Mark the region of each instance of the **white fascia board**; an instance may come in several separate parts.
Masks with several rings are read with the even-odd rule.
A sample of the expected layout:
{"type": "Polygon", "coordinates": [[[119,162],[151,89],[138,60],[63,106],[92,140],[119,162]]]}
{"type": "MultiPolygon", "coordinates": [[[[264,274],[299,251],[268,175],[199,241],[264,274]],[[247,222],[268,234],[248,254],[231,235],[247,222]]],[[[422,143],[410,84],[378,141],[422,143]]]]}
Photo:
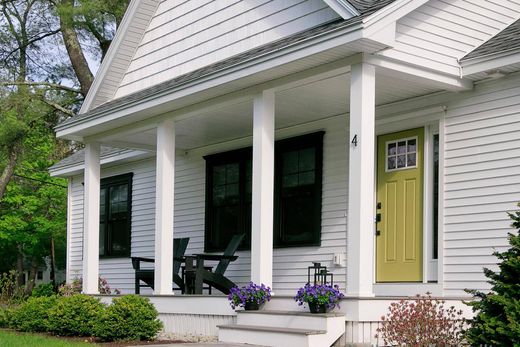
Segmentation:
{"type": "Polygon", "coordinates": [[[141,0],[131,0],[128,6],[124,16],[120,24],[105,56],[97,72],[93,82],[85,99],[80,110],[80,113],[88,112],[91,108],[99,89],[103,82],[103,79],[111,67],[113,61],[116,56],[128,30],[141,4],[141,0]]]}
{"type": "Polygon", "coordinates": [[[324,0],[325,3],[330,7],[339,15],[344,19],[347,19],[351,18],[355,16],[359,16],[360,14],[356,9],[355,7],[351,5],[348,1],[344,0],[324,0]]]}
{"type": "Polygon", "coordinates": [[[487,55],[466,60],[460,62],[462,69],[462,75],[466,76],[482,72],[498,69],[502,67],[514,64],[520,63],[520,49],[516,49],[512,50],[504,51],[497,53],[489,54],[487,55]]]}
{"type": "MultiPolygon", "coordinates": [[[[109,155],[101,157],[100,162],[102,167],[106,165],[121,161],[135,160],[143,158],[151,155],[154,153],[149,152],[123,149],[122,151],[109,155]]],[[[84,167],[84,162],[81,162],[53,169],[49,169],[50,177],[69,177],[74,175],[83,173],[84,167]]]]}
{"type": "Polygon", "coordinates": [[[104,111],[65,125],[58,125],[55,129],[58,138],[82,140],[82,136],[78,136],[78,132],[101,124],[119,119],[128,115],[141,113],[148,114],[151,109],[200,92],[261,72],[334,48],[351,43],[362,38],[362,25],[359,21],[351,25],[311,38],[275,52],[271,52],[225,69],[173,87],[150,96],[143,100],[136,100],[104,111]]]}
{"type": "Polygon", "coordinates": [[[382,56],[369,55],[365,55],[365,61],[370,64],[383,68],[400,72],[406,74],[430,80],[434,84],[443,89],[456,92],[472,90],[473,88],[473,81],[454,75],[445,73],[407,62],[382,56]]]}

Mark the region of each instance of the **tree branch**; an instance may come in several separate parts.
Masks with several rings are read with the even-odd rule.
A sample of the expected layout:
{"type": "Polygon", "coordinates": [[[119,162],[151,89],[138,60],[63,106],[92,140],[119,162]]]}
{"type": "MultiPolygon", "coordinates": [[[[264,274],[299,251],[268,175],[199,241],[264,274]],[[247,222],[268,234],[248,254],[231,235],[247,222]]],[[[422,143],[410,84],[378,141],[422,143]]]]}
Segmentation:
{"type": "Polygon", "coordinates": [[[58,104],[52,102],[43,97],[41,98],[43,102],[61,112],[70,116],[71,117],[75,115],[72,111],[69,110],[58,104]]]}
{"type": "Polygon", "coordinates": [[[59,84],[47,82],[38,82],[18,81],[11,81],[7,82],[0,82],[0,86],[10,86],[8,85],[18,86],[22,85],[29,86],[42,86],[71,92],[81,94],[81,90],[59,84]]]}

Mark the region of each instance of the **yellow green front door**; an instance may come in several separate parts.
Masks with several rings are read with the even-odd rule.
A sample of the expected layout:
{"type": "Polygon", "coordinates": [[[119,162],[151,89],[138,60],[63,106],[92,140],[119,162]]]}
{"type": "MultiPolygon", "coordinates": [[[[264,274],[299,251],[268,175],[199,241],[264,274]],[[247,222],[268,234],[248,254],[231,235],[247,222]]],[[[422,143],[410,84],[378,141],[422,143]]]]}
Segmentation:
{"type": "Polygon", "coordinates": [[[423,256],[422,252],[423,218],[423,146],[424,132],[422,128],[420,128],[378,136],[377,175],[376,264],[376,282],[422,282],[422,266],[423,256]]]}

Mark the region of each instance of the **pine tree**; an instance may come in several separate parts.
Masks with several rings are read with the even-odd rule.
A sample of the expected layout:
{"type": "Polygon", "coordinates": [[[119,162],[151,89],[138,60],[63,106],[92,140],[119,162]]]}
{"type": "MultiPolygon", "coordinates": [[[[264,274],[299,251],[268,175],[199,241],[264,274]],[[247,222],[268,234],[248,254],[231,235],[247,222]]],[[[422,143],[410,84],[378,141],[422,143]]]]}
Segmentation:
{"type": "Polygon", "coordinates": [[[467,341],[473,346],[485,345],[490,346],[520,346],[520,211],[508,214],[513,221],[512,226],[517,230],[515,234],[510,233],[508,239],[511,246],[506,252],[493,252],[499,260],[499,270],[495,272],[485,267],[484,272],[492,286],[490,294],[474,290],[467,291],[474,295],[474,300],[469,303],[476,315],[470,327],[466,332],[467,341]]]}

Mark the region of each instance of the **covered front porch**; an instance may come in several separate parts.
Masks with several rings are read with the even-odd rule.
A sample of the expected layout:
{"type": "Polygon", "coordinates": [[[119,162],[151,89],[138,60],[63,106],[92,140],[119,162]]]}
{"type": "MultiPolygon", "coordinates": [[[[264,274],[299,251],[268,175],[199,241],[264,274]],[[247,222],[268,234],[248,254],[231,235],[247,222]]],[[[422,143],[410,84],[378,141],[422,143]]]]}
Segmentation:
{"type": "MultiPolygon", "coordinates": [[[[349,297],[363,298],[395,293],[406,294],[410,286],[375,285],[375,198],[376,134],[418,127],[437,128],[442,110],[435,107],[416,112],[402,100],[436,92],[444,85],[381,65],[360,54],[238,91],[169,111],[165,109],[159,115],[125,124],[114,122],[83,133],[85,148],[83,223],[84,228],[82,268],[84,291],[90,294],[98,294],[97,279],[100,275],[99,240],[101,178],[121,173],[116,168],[121,162],[107,160],[102,170],[100,150],[101,146],[124,148],[134,153],[141,166],[148,168],[146,193],[134,187],[132,198],[131,256],[154,257],[155,295],[172,295],[173,238],[190,237],[187,254],[211,250],[207,244],[207,200],[205,157],[251,146],[251,202],[250,229],[250,250],[238,250],[238,260],[231,265],[226,275],[237,284],[253,281],[271,286],[277,295],[292,295],[307,281],[306,268],[313,262],[321,262],[333,271],[335,281],[349,297]],[[318,241],[311,245],[292,245],[273,248],[273,229],[276,202],[275,149],[277,141],[323,131],[323,154],[318,241]],[[135,206],[141,194],[153,195],[153,207],[145,211],[135,206]]],[[[425,260],[421,288],[410,290],[410,294],[429,291],[439,294],[436,267],[425,260]]],[[[105,263],[107,271],[116,260],[101,257],[101,274],[105,263]]],[[[130,164],[125,164],[129,172],[136,171],[130,164]]],[[[123,162],[132,162],[131,154],[123,162]]]]}

